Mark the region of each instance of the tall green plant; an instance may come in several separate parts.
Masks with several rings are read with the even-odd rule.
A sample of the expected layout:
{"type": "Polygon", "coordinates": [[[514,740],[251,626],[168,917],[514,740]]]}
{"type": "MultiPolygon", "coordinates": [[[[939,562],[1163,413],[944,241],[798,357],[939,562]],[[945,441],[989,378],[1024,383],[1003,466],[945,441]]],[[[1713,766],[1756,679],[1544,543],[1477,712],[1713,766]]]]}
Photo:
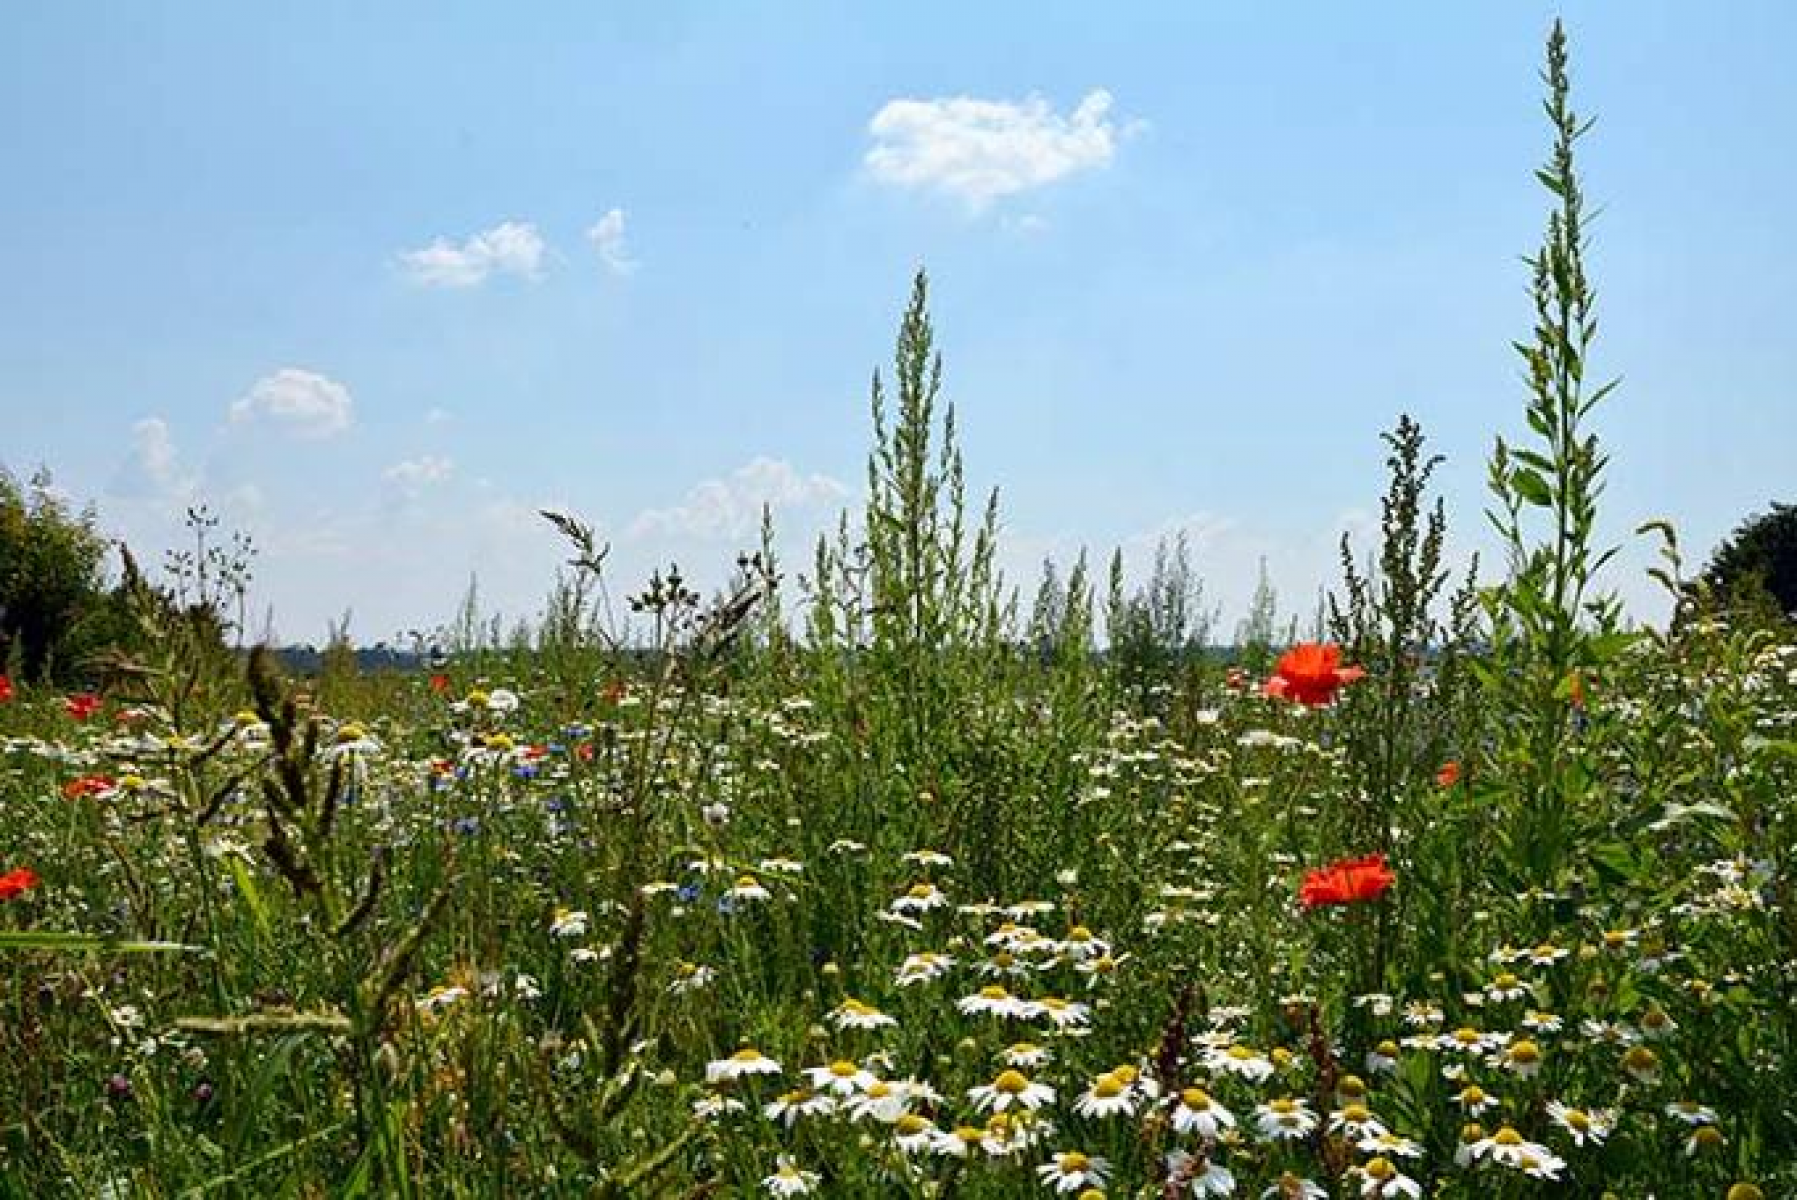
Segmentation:
{"type": "Polygon", "coordinates": [[[1623,642],[1619,603],[1597,586],[1598,573],[1617,551],[1597,546],[1596,519],[1606,457],[1589,425],[1594,410],[1616,387],[1615,381],[1593,386],[1587,376],[1596,333],[1595,298],[1584,264],[1588,241],[1584,193],[1574,162],[1575,145],[1592,126],[1571,108],[1566,33],[1556,22],[1547,46],[1545,110],[1553,132],[1552,150],[1536,177],[1553,199],[1542,247],[1528,259],[1535,318],[1530,340],[1518,343],[1529,393],[1525,415],[1532,437],[1523,445],[1498,440],[1489,464],[1489,487],[1495,503],[1489,515],[1506,551],[1509,575],[1486,595],[1492,648],[1484,677],[1498,718],[1500,773],[1522,792],[1513,842],[1513,864],[1528,883],[1551,886],[1562,868],[1582,797],[1592,782],[1574,748],[1585,688],[1623,642]]]}

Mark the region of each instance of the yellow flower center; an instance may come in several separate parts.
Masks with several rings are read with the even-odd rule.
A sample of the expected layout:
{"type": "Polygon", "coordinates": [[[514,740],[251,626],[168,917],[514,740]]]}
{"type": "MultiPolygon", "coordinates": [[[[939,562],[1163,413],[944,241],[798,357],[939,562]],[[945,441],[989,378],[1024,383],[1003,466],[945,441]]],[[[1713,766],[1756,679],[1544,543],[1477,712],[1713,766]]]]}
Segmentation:
{"type": "Polygon", "coordinates": [[[1582,1133],[1589,1131],[1592,1123],[1589,1115],[1582,1110],[1576,1109],[1568,1109],[1563,1115],[1563,1120],[1568,1127],[1582,1133]]]}
{"type": "Polygon", "coordinates": [[[1123,1093],[1126,1085],[1113,1074],[1107,1074],[1097,1079],[1093,1090],[1095,1095],[1101,1098],[1113,1098],[1123,1093]]]}
{"type": "Polygon", "coordinates": [[[1516,1041],[1510,1048],[1509,1053],[1510,1060],[1519,1064],[1530,1065],[1539,1062],[1541,1058],[1541,1052],[1538,1046],[1533,1041],[1526,1039],[1516,1041]]]}
{"type": "Polygon", "coordinates": [[[1009,998],[1009,993],[1004,987],[996,985],[989,985],[982,988],[979,993],[980,997],[987,1000],[997,1001],[1009,998]]]}
{"type": "Polygon", "coordinates": [[[1181,1104],[1188,1109],[1201,1112],[1209,1109],[1212,1105],[1212,1098],[1202,1089],[1193,1087],[1182,1090],[1181,1095],[1181,1104]]]}
{"type": "Polygon", "coordinates": [[[1520,1146],[1525,1139],[1512,1127],[1504,1126],[1494,1135],[1493,1140],[1495,1144],[1508,1147],[1520,1146]]]}
{"type": "Polygon", "coordinates": [[[1029,1080],[1019,1071],[1011,1069],[1003,1072],[997,1077],[992,1085],[995,1091],[1014,1096],[1023,1093],[1029,1086],[1029,1080]]]}
{"type": "Polygon", "coordinates": [[[894,1125],[895,1133],[900,1136],[913,1136],[922,1132],[929,1127],[929,1122],[924,1117],[909,1113],[902,1115],[894,1125]]]}
{"type": "Polygon", "coordinates": [[[731,1058],[735,1061],[741,1063],[748,1063],[760,1061],[762,1056],[758,1051],[752,1048],[743,1048],[735,1053],[731,1058]]]}
{"type": "Polygon", "coordinates": [[[1090,1166],[1090,1158],[1079,1151],[1069,1151],[1058,1156],[1058,1163],[1061,1173],[1067,1175],[1084,1173],[1090,1166]]]}
{"type": "Polygon", "coordinates": [[[857,1066],[853,1063],[846,1060],[837,1060],[829,1064],[828,1070],[832,1076],[841,1079],[853,1078],[858,1072],[857,1066]]]}
{"type": "Polygon", "coordinates": [[[1364,1164],[1362,1170],[1368,1177],[1381,1182],[1390,1180],[1397,1173],[1394,1165],[1385,1156],[1375,1156],[1364,1164]]]}
{"type": "Polygon", "coordinates": [[[1355,1124],[1366,1123],[1371,1117],[1370,1110],[1360,1104],[1350,1104],[1342,1112],[1342,1117],[1345,1123],[1355,1124]]]}

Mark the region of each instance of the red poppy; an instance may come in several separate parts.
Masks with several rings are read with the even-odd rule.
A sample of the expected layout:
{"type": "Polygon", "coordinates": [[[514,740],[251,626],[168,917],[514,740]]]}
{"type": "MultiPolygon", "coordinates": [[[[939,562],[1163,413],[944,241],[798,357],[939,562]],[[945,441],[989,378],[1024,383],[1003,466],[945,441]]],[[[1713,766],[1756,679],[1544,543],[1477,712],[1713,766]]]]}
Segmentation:
{"type": "Polygon", "coordinates": [[[1375,853],[1363,858],[1344,860],[1307,872],[1300,889],[1299,900],[1306,908],[1332,904],[1343,904],[1374,900],[1383,894],[1395,880],[1395,874],[1388,868],[1383,854],[1375,853]]]}
{"type": "Polygon", "coordinates": [[[26,891],[38,886],[41,880],[30,868],[19,867],[0,876],[0,901],[9,901],[26,891]]]}
{"type": "Polygon", "coordinates": [[[80,777],[65,784],[61,790],[65,799],[73,800],[108,793],[115,789],[116,781],[107,775],[97,774],[80,777]]]}
{"type": "Polygon", "coordinates": [[[1338,688],[1362,678],[1366,672],[1358,666],[1341,667],[1341,649],[1334,644],[1302,643],[1293,647],[1282,656],[1264,689],[1266,695],[1291,700],[1311,707],[1329,704],[1338,688]]]}
{"type": "Polygon", "coordinates": [[[9,678],[5,674],[0,674],[0,703],[10,702],[14,696],[14,688],[9,678]]]}
{"type": "Polygon", "coordinates": [[[75,720],[85,721],[91,718],[100,707],[102,702],[100,697],[93,693],[80,693],[67,697],[64,702],[65,712],[75,720]]]}
{"type": "Polygon", "coordinates": [[[451,686],[451,681],[449,675],[442,673],[433,673],[429,678],[429,686],[434,693],[441,695],[447,692],[451,686]]]}
{"type": "Polygon", "coordinates": [[[1458,782],[1461,776],[1461,767],[1457,761],[1450,760],[1441,767],[1436,776],[1436,781],[1441,788],[1451,788],[1458,782]]]}

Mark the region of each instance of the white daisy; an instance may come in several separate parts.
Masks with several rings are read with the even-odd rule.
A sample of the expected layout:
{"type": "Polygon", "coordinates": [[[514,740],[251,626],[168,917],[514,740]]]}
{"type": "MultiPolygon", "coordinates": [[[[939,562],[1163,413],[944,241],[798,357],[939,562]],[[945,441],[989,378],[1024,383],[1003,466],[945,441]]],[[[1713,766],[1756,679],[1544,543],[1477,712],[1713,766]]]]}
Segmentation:
{"type": "Polygon", "coordinates": [[[976,1086],[968,1090],[967,1095],[980,1111],[1002,1112],[1014,1105],[1031,1111],[1055,1100],[1056,1092],[1051,1086],[1032,1081],[1017,1069],[1007,1069],[999,1074],[991,1084],[976,1086]]]}
{"type": "Polygon", "coordinates": [[[773,1196],[788,1197],[808,1194],[819,1184],[820,1178],[816,1173],[798,1168],[790,1156],[780,1155],[777,1159],[777,1170],[763,1180],[763,1185],[773,1196]]]}
{"type": "Polygon", "coordinates": [[[1256,1127],[1262,1137],[1271,1140],[1293,1140],[1307,1137],[1315,1128],[1318,1122],[1316,1115],[1310,1111],[1305,1100],[1291,1097],[1280,1097],[1256,1106],[1256,1127]]]}
{"type": "Polygon", "coordinates": [[[1221,1129],[1233,1127],[1236,1123],[1234,1116],[1200,1087],[1188,1087],[1179,1093],[1172,1108],[1171,1121],[1175,1130],[1180,1133],[1196,1133],[1207,1140],[1218,1140],[1221,1129]]]}
{"type": "Polygon", "coordinates": [[[706,1082],[711,1083],[734,1080],[747,1076],[763,1074],[779,1074],[782,1069],[779,1063],[763,1055],[753,1048],[745,1047],[727,1058],[708,1062],[706,1070],[706,1082]]]}
{"type": "Polygon", "coordinates": [[[1054,1155],[1051,1161],[1036,1168],[1036,1173],[1043,1182],[1053,1187],[1056,1192],[1066,1193],[1088,1188],[1102,1188],[1109,1179],[1110,1163],[1102,1157],[1092,1157],[1078,1151],[1064,1151],[1054,1155]]]}

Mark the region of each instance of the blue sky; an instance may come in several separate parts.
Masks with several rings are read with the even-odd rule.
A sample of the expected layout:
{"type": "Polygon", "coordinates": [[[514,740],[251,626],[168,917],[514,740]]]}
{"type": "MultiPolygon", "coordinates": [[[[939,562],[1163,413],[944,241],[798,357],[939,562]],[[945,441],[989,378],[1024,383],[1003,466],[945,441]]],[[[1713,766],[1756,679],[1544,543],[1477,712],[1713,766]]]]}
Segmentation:
{"type": "MultiPolygon", "coordinates": [[[[1451,5],[1080,5],[64,4],[19,8],[0,47],[0,368],[1,462],[22,473],[40,464],[150,557],[177,537],[181,511],[202,498],[261,544],[258,592],[284,638],[315,639],[346,608],[365,641],[446,619],[473,571],[490,603],[515,614],[536,609],[561,554],[537,507],[579,510],[612,540],[621,589],[668,557],[715,582],[770,501],[794,566],[811,536],[862,489],[869,372],[886,361],[912,268],[927,265],[972,484],[1001,488],[1007,560],[1028,594],[1041,557],[1123,546],[1138,561],[1159,533],[1185,527],[1230,626],[1265,555],[1288,608],[1309,611],[1341,529],[1365,530],[1382,485],[1380,430],[1409,410],[1450,460],[1441,473],[1461,554],[1482,545],[1483,465],[1494,434],[1519,432],[1523,399],[1510,342],[1528,328],[1523,267],[1545,210],[1531,173],[1546,144],[1537,77],[1545,28],[1559,10],[1572,31],[1576,105],[1600,117],[1581,160],[1599,218],[1592,261],[1603,324],[1599,369],[1625,381],[1597,423],[1614,456],[1605,513],[1617,537],[1648,517],[1671,517],[1697,560],[1745,513],[1788,499],[1797,429],[1797,159],[1785,151],[1797,112],[1797,8],[1734,2],[1701,21],[1668,3],[1538,5],[1495,2],[1451,5]]],[[[1612,581],[1642,616],[1659,611],[1639,550],[1612,581]]]]}

